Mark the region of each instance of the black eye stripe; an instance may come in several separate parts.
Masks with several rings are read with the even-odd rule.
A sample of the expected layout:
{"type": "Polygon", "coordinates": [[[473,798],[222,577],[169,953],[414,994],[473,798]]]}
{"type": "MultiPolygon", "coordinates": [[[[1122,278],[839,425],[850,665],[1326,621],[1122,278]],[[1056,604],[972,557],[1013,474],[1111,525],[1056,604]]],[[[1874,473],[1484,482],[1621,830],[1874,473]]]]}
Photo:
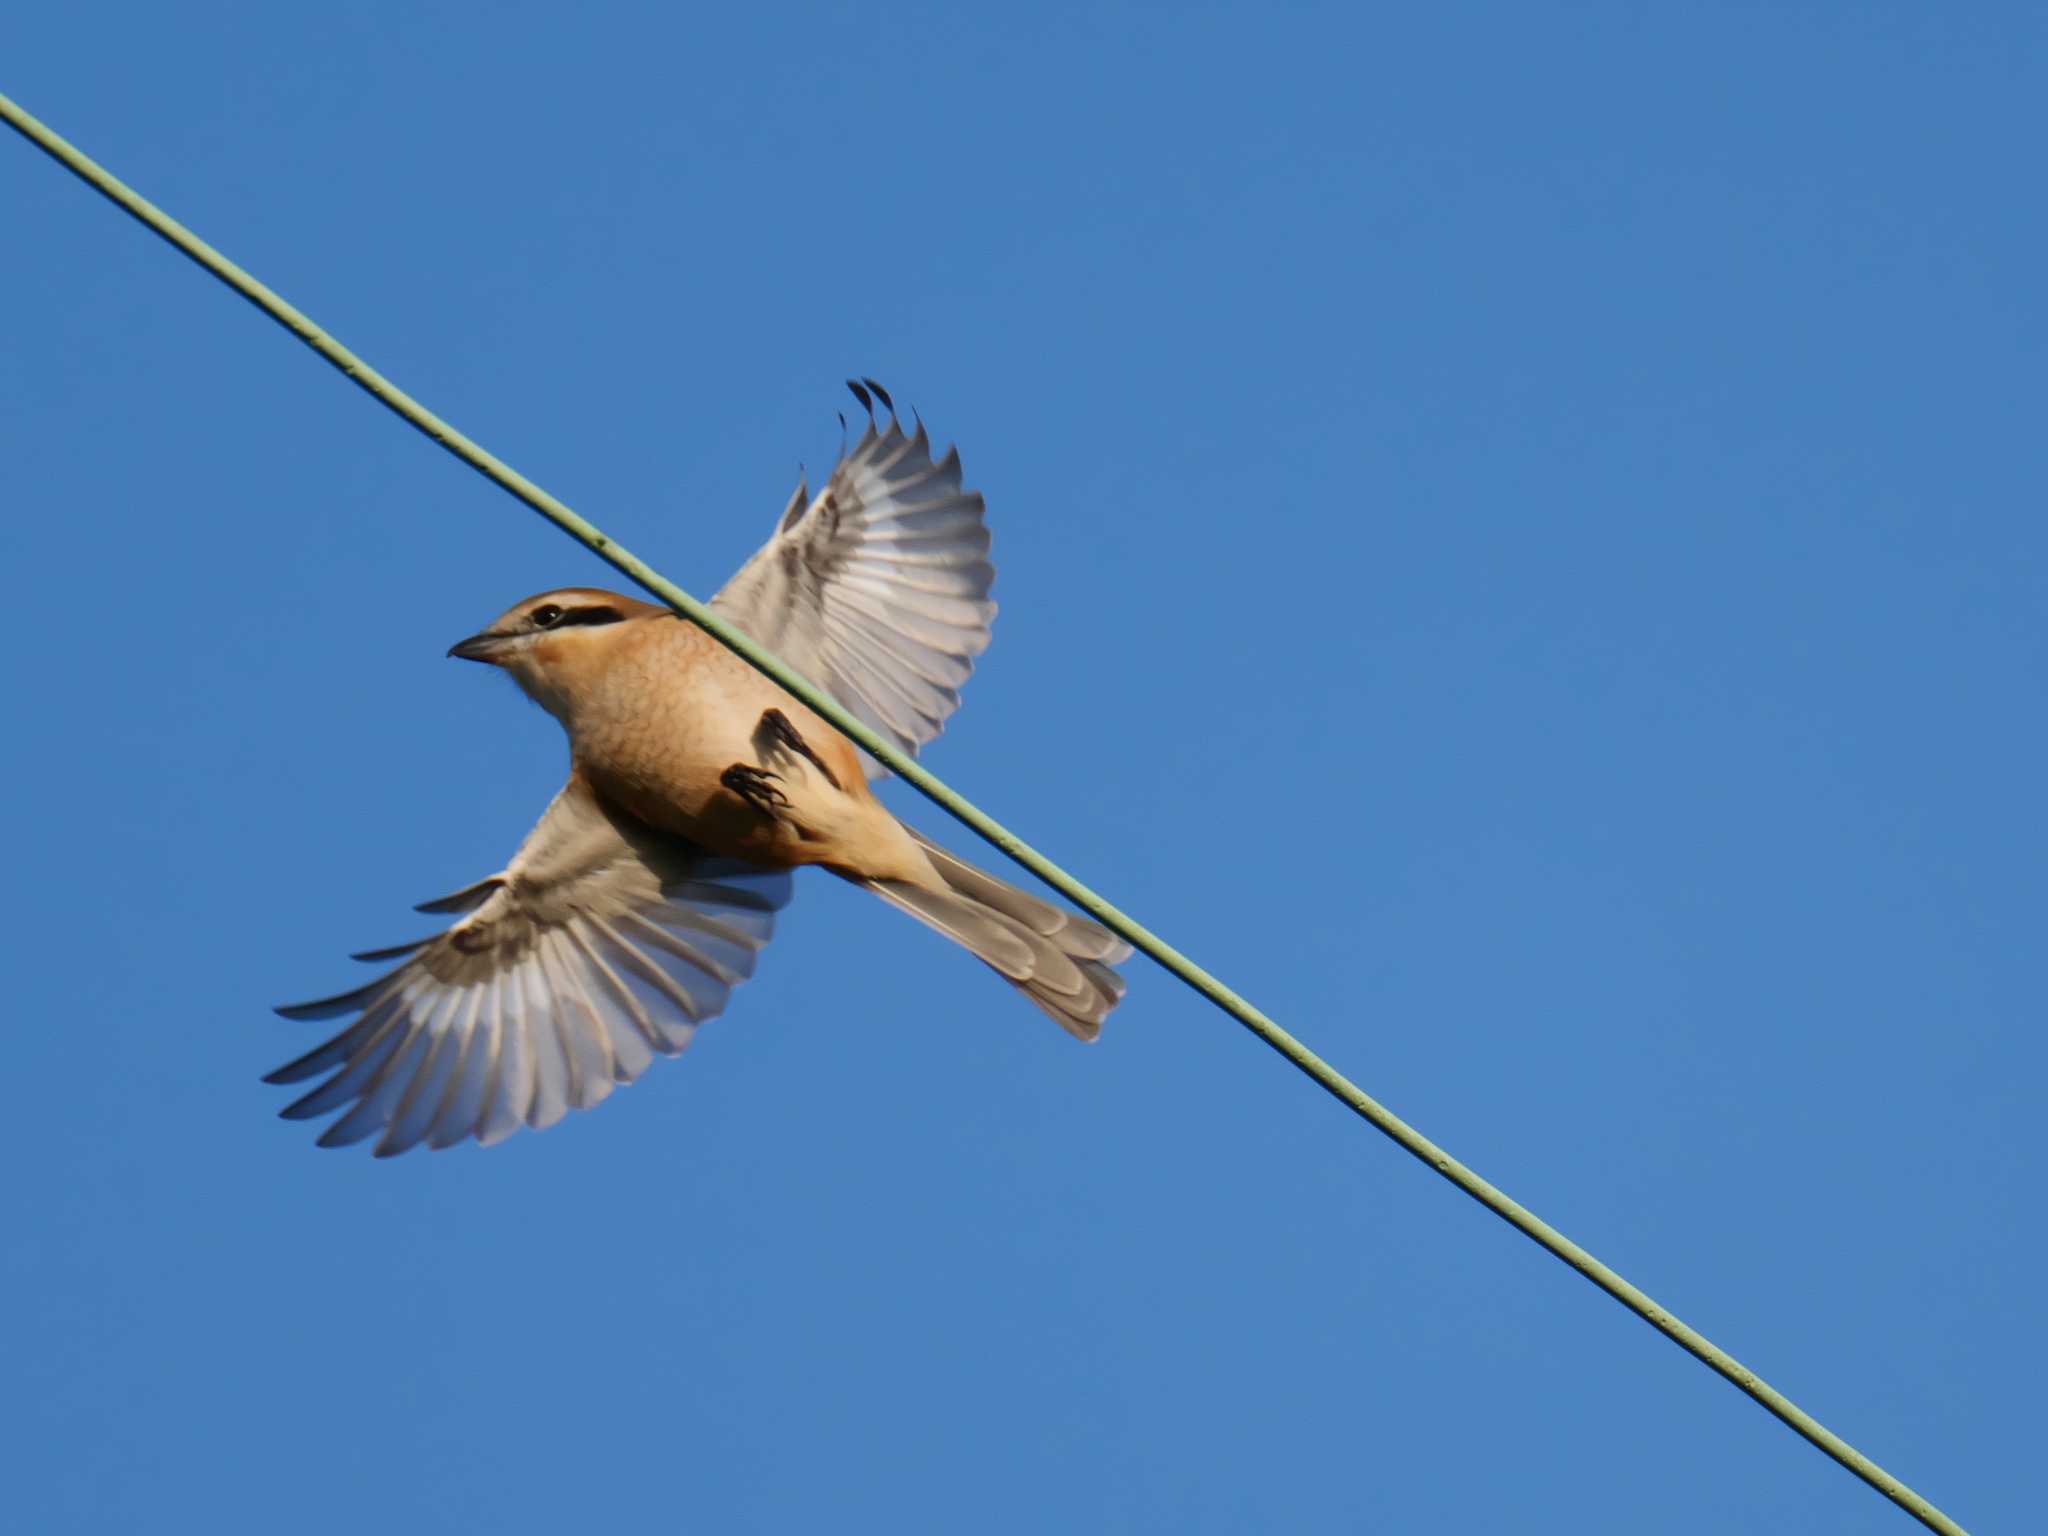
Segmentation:
{"type": "Polygon", "coordinates": [[[581,625],[597,625],[621,622],[624,616],[619,610],[608,606],[587,606],[564,610],[555,604],[545,604],[529,613],[529,621],[537,628],[552,629],[581,625]]]}
{"type": "Polygon", "coordinates": [[[607,606],[596,606],[570,609],[557,620],[554,627],[566,627],[574,625],[596,625],[620,622],[623,616],[618,610],[607,606]]]}

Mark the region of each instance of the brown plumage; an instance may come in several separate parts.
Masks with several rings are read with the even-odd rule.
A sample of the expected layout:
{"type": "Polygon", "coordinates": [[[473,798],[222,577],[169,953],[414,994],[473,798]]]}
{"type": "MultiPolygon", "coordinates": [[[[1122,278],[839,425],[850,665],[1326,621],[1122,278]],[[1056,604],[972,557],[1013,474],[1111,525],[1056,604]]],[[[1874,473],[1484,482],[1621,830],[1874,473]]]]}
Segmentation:
{"type": "MultiPolygon", "coordinates": [[[[349,1029],[271,1075],[272,1082],[328,1077],[283,1112],[295,1119],[347,1109],[320,1138],[328,1146],[379,1135],[379,1155],[542,1127],[635,1079],[656,1054],[675,1054],[749,973],[789,892],[789,870],[813,864],[860,885],[971,951],[1077,1038],[1092,1040],[1124,989],[1112,966],[1130,953],[1108,930],[998,879],[924,839],[890,814],[870,790],[868,757],[784,690],[665,608],[594,588],[563,588],[526,599],[449,653],[500,667],[564,726],[573,754],[569,781],[504,871],[423,909],[468,914],[442,936],[361,959],[411,958],[367,988],[280,1011],[295,1019],[357,1015],[349,1029]]],[[[933,462],[922,426],[910,435],[895,421],[869,427],[814,501],[799,486],[770,541],[713,601],[717,609],[909,751],[939,732],[988,636],[994,608],[980,495],[962,490],[957,455],[933,462]]]]}

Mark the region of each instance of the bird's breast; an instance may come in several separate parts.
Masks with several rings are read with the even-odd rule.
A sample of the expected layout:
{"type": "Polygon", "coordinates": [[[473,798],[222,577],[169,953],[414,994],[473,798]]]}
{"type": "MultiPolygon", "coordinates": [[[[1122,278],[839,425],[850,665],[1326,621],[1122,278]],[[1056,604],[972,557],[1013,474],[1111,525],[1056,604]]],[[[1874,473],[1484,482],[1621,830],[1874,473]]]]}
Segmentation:
{"type": "Polygon", "coordinates": [[[844,738],[769,680],[695,630],[678,622],[662,638],[670,642],[618,659],[601,688],[591,690],[570,729],[575,758],[599,790],[640,818],[724,855],[777,864],[836,863],[830,830],[871,809],[886,816],[868,790],[858,755],[844,738]],[[788,801],[787,814],[770,816],[735,793],[721,781],[738,764],[769,768],[788,801]],[[773,747],[761,723],[769,710],[781,710],[830,767],[837,786],[813,765],[773,747]]]}

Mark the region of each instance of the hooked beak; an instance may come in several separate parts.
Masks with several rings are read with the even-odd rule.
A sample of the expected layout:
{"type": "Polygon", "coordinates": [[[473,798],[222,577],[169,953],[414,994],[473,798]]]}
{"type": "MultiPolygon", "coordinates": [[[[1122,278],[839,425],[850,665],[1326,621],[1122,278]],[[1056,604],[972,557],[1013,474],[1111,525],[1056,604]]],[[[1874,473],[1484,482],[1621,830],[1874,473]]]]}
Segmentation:
{"type": "Polygon", "coordinates": [[[511,636],[482,633],[465,638],[451,647],[446,654],[450,657],[495,664],[501,651],[511,636]]]}

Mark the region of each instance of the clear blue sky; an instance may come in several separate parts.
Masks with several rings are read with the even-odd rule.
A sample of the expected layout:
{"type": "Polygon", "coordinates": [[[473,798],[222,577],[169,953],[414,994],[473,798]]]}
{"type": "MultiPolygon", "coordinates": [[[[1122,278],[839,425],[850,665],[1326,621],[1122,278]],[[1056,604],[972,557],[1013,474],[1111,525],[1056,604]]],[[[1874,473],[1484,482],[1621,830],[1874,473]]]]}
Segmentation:
{"type": "MultiPolygon", "coordinates": [[[[2048,911],[2041,129],[2045,27],[2037,6],[631,7],[12,7],[0,19],[0,86],[245,264],[424,400],[701,594],[765,536],[798,471],[830,466],[846,373],[878,376],[960,449],[996,532],[997,638],[931,766],[1251,995],[1385,1100],[1980,1531],[2020,1529],[2040,1513],[2042,934],[2048,911]]],[[[1144,963],[1100,1047],[1078,1047],[957,952],[855,891],[807,879],[759,976],[684,1058],[543,1136],[390,1162],[316,1150],[257,1077],[319,1036],[267,1009],[350,981],[346,952],[427,932],[408,905],[500,867],[563,773],[553,722],[443,649],[528,591],[609,577],[593,559],[375,407],[277,329],[9,135],[0,145],[0,555],[7,580],[8,1111],[0,1120],[0,1480],[21,1530],[939,1531],[1907,1530],[1905,1518],[1144,963]]]]}

